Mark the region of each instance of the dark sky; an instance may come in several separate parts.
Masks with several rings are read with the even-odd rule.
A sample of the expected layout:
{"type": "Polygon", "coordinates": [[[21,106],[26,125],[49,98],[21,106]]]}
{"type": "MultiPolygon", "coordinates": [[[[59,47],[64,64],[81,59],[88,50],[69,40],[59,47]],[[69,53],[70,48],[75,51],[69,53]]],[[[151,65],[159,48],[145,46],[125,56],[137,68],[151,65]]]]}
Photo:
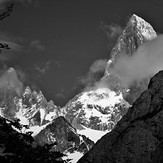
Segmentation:
{"type": "Polygon", "coordinates": [[[0,22],[0,40],[9,42],[13,50],[9,52],[3,52],[0,57],[4,64],[15,67],[27,76],[37,87],[41,89],[48,100],[52,99],[58,105],[62,106],[75,95],[78,91],[79,82],[78,78],[84,76],[88,73],[89,69],[93,62],[99,59],[109,59],[109,53],[115,42],[118,35],[125,25],[130,17],[134,13],[143,18],[151,24],[157,32],[161,33],[163,29],[163,23],[162,19],[163,11],[163,0],[81,0],[39,0],[29,3],[16,3],[12,14],[7,18],[0,22]]]}

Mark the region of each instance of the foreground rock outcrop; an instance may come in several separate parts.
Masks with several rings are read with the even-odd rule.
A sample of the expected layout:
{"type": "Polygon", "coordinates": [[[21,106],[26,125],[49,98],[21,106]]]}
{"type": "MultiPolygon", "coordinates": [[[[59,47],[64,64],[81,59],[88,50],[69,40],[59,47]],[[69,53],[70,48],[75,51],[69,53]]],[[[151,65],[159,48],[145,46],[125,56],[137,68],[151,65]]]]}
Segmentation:
{"type": "Polygon", "coordinates": [[[135,163],[146,163],[148,162],[153,163],[158,162],[163,162],[163,71],[160,71],[151,79],[147,90],[143,92],[133,105],[128,111],[126,115],[120,120],[112,131],[104,136],[94,145],[92,149],[81,158],[77,163],[124,163],[128,162],[135,163]]]}

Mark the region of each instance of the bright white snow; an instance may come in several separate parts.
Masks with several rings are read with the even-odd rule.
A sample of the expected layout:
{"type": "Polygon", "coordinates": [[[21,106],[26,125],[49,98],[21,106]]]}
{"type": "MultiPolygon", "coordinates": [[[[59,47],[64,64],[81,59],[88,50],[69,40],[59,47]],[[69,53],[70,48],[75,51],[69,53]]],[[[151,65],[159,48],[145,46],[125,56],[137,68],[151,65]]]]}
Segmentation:
{"type": "Polygon", "coordinates": [[[99,88],[94,91],[92,91],[84,92],[82,96],[80,96],[78,100],[82,103],[86,105],[88,104],[93,105],[98,105],[105,108],[106,107],[112,107],[116,104],[121,102],[123,98],[121,92],[118,96],[114,91],[112,91],[108,88],[99,88]],[[102,98],[98,97],[98,95],[102,94],[100,95],[105,94],[104,96],[106,97],[102,98]],[[107,94],[108,96],[105,95],[107,94]],[[97,97],[96,95],[97,94],[97,97]]]}
{"type": "Polygon", "coordinates": [[[81,127],[85,128],[81,130],[77,130],[77,133],[83,135],[84,135],[94,142],[95,143],[103,136],[110,131],[101,131],[88,128],[84,126],[81,127]]]}
{"type": "Polygon", "coordinates": [[[73,153],[66,153],[67,156],[62,157],[63,160],[71,159],[71,163],[76,163],[83,155],[84,154],[79,152],[75,152],[73,153]]]}
{"type": "Polygon", "coordinates": [[[23,133],[32,132],[31,136],[35,137],[33,136],[35,136],[48,125],[51,124],[49,123],[51,122],[47,123],[44,125],[40,126],[38,125],[34,126],[30,126],[29,129],[24,128],[20,131],[23,133]]]}

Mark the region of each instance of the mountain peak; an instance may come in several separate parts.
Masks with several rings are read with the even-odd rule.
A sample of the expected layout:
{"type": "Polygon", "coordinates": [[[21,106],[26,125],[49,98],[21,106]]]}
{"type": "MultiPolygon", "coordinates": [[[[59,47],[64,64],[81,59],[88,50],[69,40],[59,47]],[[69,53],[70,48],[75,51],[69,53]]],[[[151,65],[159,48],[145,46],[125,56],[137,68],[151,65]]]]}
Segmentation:
{"type": "Polygon", "coordinates": [[[108,62],[106,66],[105,73],[105,75],[108,75],[110,72],[111,67],[113,66],[115,62],[119,55],[121,55],[122,51],[123,53],[125,52],[128,56],[133,55],[137,48],[145,42],[153,39],[157,37],[157,34],[151,25],[143,19],[135,14],[133,14],[129,20],[125,28],[122,33],[117,40],[117,41],[110,54],[111,58],[108,62]]]}
{"type": "Polygon", "coordinates": [[[124,30],[120,36],[119,37],[116,44],[111,53],[113,58],[119,54],[117,53],[120,53],[125,50],[126,53],[131,55],[132,54],[136,51],[138,47],[146,41],[152,40],[153,39],[157,37],[157,35],[155,31],[151,25],[146,21],[140,17],[135,14],[133,14],[129,20],[124,30]]]}
{"type": "Polygon", "coordinates": [[[133,14],[130,19],[131,20],[142,21],[146,21],[144,19],[135,14],[133,14]]]}
{"type": "MultiPolygon", "coordinates": [[[[126,94],[126,90],[125,92],[122,84],[121,86],[121,80],[116,74],[112,73],[113,68],[115,64],[116,64],[118,59],[122,54],[127,57],[133,56],[137,50],[139,46],[146,42],[156,38],[157,36],[156,32],[155,31],[151,25],[143,19],[135,14],[133,14],[129,20],[125,28],[122,33],[119,37],[115,45],[112,50],[110,55],[111,57],[106,66],[105,70],[105,74],[103,78],[103,80],[107,80],[110,84],[111,89],[115,91],[123,90],[123,95],[126,94]]],[[[149,78],[145,78],[140,84],[130,86],[130,90],[128,93],[127,91],[126,101],[132,104],[139,96],[147,87],[147,83],[149,82],[149,78]]]]}
{"type": "Polygon", "coordinates": [[[14,72],[16,73],[15,69],[11,67],[8,69],[8,71],[9,73],[14,72]]]}
{"type": "Polygon", "coordinates": [[[135,14],[133,14],[131,18],[129,20],[127,24],[127,26],[126,28],[129,26],[137,27],[132,29],[138,30],[142,35],[143,35],[145,39],[150,40],[157,36],[157,35],[152,26],[142,18],[138,16],[135,14]]]}

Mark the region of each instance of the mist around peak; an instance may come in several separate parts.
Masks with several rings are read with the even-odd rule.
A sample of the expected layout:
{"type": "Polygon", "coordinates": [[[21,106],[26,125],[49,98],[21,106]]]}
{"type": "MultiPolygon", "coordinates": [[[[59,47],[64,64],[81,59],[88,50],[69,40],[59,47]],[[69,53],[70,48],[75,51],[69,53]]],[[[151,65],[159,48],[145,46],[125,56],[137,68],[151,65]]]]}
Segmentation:
{"type": "Polygon", "coordinates": [[[101,88],[108,88],[112,90],[112,89],[121,87],[122,88],[129,89],[132,84],[135,83],[139,84],[140,83],[145,79],[150,78],[155,74],[161,70],[163,69],[163,35],[160,35],[154,39],[147,41],[138,47],[138,49],[133,53],[134,54],[129,56],[125,51],[121,52],[118,56],[119,56],[114,63],[114,64],[108,76],[106,76],[99,81],[95,82],[93,86],[87,88],[87,90],[95,90],[101,88]],[[119,83],[118,84],[118,85],[115,84],[119,83]]]}
{"type": "Polygon", "coordinates": [[[163,69],[163,35],[161,35],[156,38],[150,41],[148,41],[139,46],[136,52],[131,56],[129,56],[124,52],[119,55],[119,57],[113,67],[111,71],[111,74],[113,74],[117,76],[119,76],[122,87],[129,88],[131,84],[135,81],[139,82],[144,79],[152,76],[158,72],[159,71],[163,69]]]}

